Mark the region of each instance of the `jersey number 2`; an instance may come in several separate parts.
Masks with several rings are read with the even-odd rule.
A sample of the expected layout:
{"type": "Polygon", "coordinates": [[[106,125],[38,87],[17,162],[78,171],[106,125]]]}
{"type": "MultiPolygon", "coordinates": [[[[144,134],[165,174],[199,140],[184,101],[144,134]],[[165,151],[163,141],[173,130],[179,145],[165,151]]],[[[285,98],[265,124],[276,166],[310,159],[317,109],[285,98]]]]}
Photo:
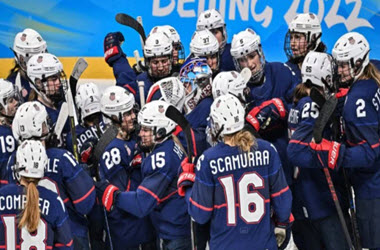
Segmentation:
{"type": "Polygon", "coordinates": [[[15,216],[2,216],[1,218],[3,222],[5,231],[6,238],[5,240],[7,244],[6,250],[14,250],[18,249],[25,250],[34,249],[38,250],[41,249],[46,249],[47,247],[45,243],[46,239],[46,235],[47,227],[46,223],[41,219],[35,234],[30,234],[25,227],[21,229],[21,234],[20,238],[21,246],[16,246],[17,243],[16,240],[17,231],[16,218],[15,216]]]}
{"type": "Polygon", "coordinates": [[[237,182],[236,185],[238,189],[238,197],[240,203],[236,204],[235,191],[235,185],[233,175],[222,177],[219,180],[224,190],[227,206],[227,226],[236,226],[236,208],[237,206],[240,212],[240,216],[243,221],[248,224],[256,224],[260,222],[265,213],[265,199],[259,192],[255,190],[264,188],[264,181],[259,174],[254,172],[244,174],[237,182]]]}

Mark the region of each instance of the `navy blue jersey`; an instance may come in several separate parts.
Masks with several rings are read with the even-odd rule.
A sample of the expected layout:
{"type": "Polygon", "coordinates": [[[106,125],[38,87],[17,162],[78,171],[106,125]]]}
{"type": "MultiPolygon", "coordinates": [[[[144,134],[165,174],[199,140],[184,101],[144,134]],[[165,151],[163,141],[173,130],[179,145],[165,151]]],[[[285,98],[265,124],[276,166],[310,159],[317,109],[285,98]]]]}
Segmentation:
{"type": "Polygon", "coordinates": [[[39,225],[35,233],[29,233],[26,228],[19,229],[17,221],[26,200],[26,191],[24,187],[19,185],[11,184],[0,189],[0,214],[1,218],[0,225],[0,249],[73,249],[73,242],[71,234],[68,215],[62,200],[57,194],[41,186],[37,186],[39,194],[39,204],[41,216],[39,225]]]}
{"type": "Polygon", "coordinates": [[[13,83],[13,84],[19,88],[20,94],[24,100],[25,101],[27,101],[28,100],[31,89],[29,81],[26,78],[22,77],[21,76],[20,71],[15,71],[17,72],[14,72],[7,77],[7,80],[13,83]],[[19,80],[15,80],[19,77],[20,82],[18,83],[15,82],[19,80]]]}
{"type": "Polygon", "coordinates": [[[196,222],[203,224],[211,220],[211,230],[210,249],[251,249],[254,243],[255,249],[278,249],[274,233],[274,220],[281,223],[288,223],[291,213],[292,195],[286,182],[279,157],[274,146],[266,141],[258,139],[257,144],[251,152],[243,152],[237,147],[232,147],[222,142],[204,152],[197,161],[195,182],[191,192],[186,192],[189,208],[189,213],[196,222]],[[272,208],[274,215],[270,216],[272,208]]]}
{"type": "MultiPolygon", "coordinates": [[[[122,191],[136,191],[142,180],[141,170],[140,165],[132,165],[136,144],[135,140],[126,141],[116,138],[106,147],[106,148],[100,160],[100,173],[101,177],[106,179],[112,184],[116,186],[122,191]]],[[[154,240],[154,232],[153,227],[148,216],[140,218],[117,207],[107,214],[113,246],[117,249],[136,247],[140,244],[154,240]]]]}
{"type": "Polygon", "coordinates": [[[294,76],[296,80],[295,80],[297,84],[302,83],[302,79],[301,70],[298,65],[299,64],[295,64],[289,61],[287,61],[284,65],[288,67],[291,71],[293,76],[294,76]]]}
{"type": "Polygon", "coordinates": [[[188,214],[185,199],[177,194],[177,177],[181,162],[184,158],[184,152],[170,138],[162,143],[158,144],[152,152],[142,161],[142,168],[143,180],[136,191],[125,192],[118,195],[116,202],[117,207],[126,211],[139,217],[143,217],[149,214],[153,224],[160,238],[171,240],[176,239],[185,238],[190,236],[190,218],[188,214]]]}
{"type": "MultiPolygon", "coordinates": [[[[205,130],[206,129],[200,128],[196,129],[191,129],[191,135],[193,147],[192,150],[195,156],[198,156],[202,154],[206,149],[210,147],[210,146],[207,141],[205,130]]],[[[181,128],[177,125],[175,131],[172,133],[176,136],[177,136],[180,142],[184,148],[187,153],[188,151],[186,137],[185,133],[183,132],[181,128]]]]}
{"type": "Polygon", "coordinates": [[[0,125],[0,178],[0,186],[2,186],[6,184],[8,184],[7,171],[6,172],[7,164],[8,160],[12,153],[16,150],[17,146],[16,140],[13,136],[12,131],[10,126],[0,125]]]}
{"type": "Polygon", "coordinates": [[[231,53],[231,44],[229,43],[227,43],[224,48],[222,53],[220,57],[220,61],[219,70],[220,72],[225,71],[232,71],[236,70],[235,67],[231,53]]]}
{"type": "Polygon", "coordinates": [[[202,99],[191,112],[186,115],[186,118],[189,122],[192,128],[197,129],[197,128],[201,128],[205,129],[207,126],[207,119],[210,113],[210,108],[213,102],[213,98],[211,97],[207,97],[203,99],[202,99]]]}
{"type": "Polygon", "coordinates": [[[129,84],[135,81],[136,77],[136,75],[134,71],[131,67],[128,60],[125,56],[122,56],[112,63],[112,65],[114,76],[116,80],[116,85],[119,86],[123,87],[124,85],[129,84]]]}
{"type": "Polygon", "coordinates": [[[346,148],[342,164],[343,168],[352,168],[352,182],[355,192],[356,199],[367,199],[380,198],[380,143],[379,131],[380,107],[380,90],[377,84],[373,79],[368,80],[359,80],[352,85],[346,97],[345,104],[343,108],[343,122],[346,140],[346,148]]]}
{"type": "MultiPolygon", "coordinates": [[[[95,188],[93,184],[93,180],[91,178],[78,163],[70,152],[66,150],[55,148],[51,148],[46,150],[47,155],[49,160],[48,165],[45,170],[45,177],[53,181],[56,185],[60,196],[64,202],[69,213],[71,225],[71,230],[74,236],[75,235],[87,237],[87,221],[84,216],[86,214],[90,212],[95,201],[95,188]]],[[[13,173],[12,168],[14,164],[15,157],[15,153],[13,153],[8,163],[7,169],[8,173],[8,181],[11,183],[16,183],[16,178],[13,173]]]]}
{"type": "MultiPolygon", "coordinates": [[[[318,164],[318,160],[313,152],[309,149],[308,145],[311,140],[315,121],[319,114],[319,106],[312,101],[310,97],[304,97],[291,109],[288,118],[289,130],[291,138],[288,148],[288,159],[295,167],[299,167],[298,175],[293,182],[293,192],[296,199],[296,204],[293,204],[293,208],[300,212],[302,215],[295,213],[294,215],[303,216],[312,219],[320,219],[335,214],[336,210],[325,175],[323,171],[318,164]],[[294,206],[300,206],[295,208],[294,206]]],[[[345,193],[342,193],[343,187],[343,178],[338,177],[343,174],[331,171],[331,176],[333,180],[338,198],[341,202],[345,193]]],[[[329,131],[325,131],[325,136],[328,138],[329,131]]],[[[342,204],[343,209],[346,206],[342,204]]]]}

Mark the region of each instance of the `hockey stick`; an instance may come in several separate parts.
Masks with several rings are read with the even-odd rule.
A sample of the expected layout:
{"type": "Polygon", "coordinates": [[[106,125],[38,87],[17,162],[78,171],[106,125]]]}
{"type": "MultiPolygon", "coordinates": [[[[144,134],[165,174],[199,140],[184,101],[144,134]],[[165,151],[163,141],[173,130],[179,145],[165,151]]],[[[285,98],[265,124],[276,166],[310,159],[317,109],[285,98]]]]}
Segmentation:
{"type": "Polygon", "coordinates": [[[69,80],[71,92],[73,97],[73,99],[75,99],[77,83],[80,77],[86,68],[88,67],[88,63],[86,62],[84,58],[79,58],[76,63],[74,67],[69,80]]]}
{"type": "Polygon", "coordinates": [[[115,18],[117,22],[123,25],[130,27],[139,33],[140,36],[143,42],[144,45],[145,43],[146,37],[144,29],[140,23],[137,20],[130,16],[126,14],[122,13],[118,13],[115,18]]]}
{"type": "Polygon", "coordinates": [[[66,102],[65,102],[63,103],[62,103],[58,117],[54,127],[54,134],[58,137],[56,138],[60,138],[61,134],[65,124],[68,117],[68,106],[66,102]]]}
{"type": "MultiPolygon", "coordinates": [[[[187,147],[187,154],[189,162],[193,162],[194,158],[193,146],[192,135],[191,126],[182,113],[173,106],[171,104],[167,109],[165,113],[165,116],[172,120],[179,125],[185,134],[185,136],[187,147]]],[[[197,242],[195,230],[195,224],[192,218],[191,220],[191,231],[192,249],[195,250],[197,246],[197,242]]]]}
{"type": "MultiPolygon", "coordinates": [[[[322,140],[323,131],[328,122],[329,122],[337,104],[337,98],[333,95],[327,99],[322,108],[317,119],[316,119],[313,131],[313,137],[315,142],[319,144],[322,140]]],[[[327,166],[323,166],[323,170],[326,177],[326,180],[328,184],[338,215],[345,237],[350,249],[353,249],[353,245],[343,214],[336,192],[329,170],[327,166]]]]}
{"type": "MultiPolygon", "coordinates": [[[[144,40],[142,36],[140,34],[140,39],[142,50],[143,52],[144,50],[145,41],[146,39],[144,40]]],[[[142,29],[143,27],[142,17],[141,16],[137,16],[136,21],[137,19],[137,22],[141,25],[142,29]]]]}
{"type": "Polygon", "coordinates": [[[144,88],[145,84],[144,81],[138,81],[137,84],[138,82],[139,94],[140,98],[140,102],[141,108],[145,105],[145,95],[144,88]]]}

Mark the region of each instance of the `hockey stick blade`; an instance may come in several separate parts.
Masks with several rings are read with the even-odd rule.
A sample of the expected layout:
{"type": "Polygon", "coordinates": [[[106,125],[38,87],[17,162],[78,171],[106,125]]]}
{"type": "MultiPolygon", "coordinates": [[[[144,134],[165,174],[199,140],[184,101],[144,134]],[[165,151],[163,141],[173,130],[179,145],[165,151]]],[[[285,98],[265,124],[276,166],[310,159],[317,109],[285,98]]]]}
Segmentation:
{"type": "Polygon", "coordinates": [[[319,115],[315,122],[315,124],[313,130],[313,136],[314,140],[316,143],[320,143],[322,141],[322,137],[323,131],[334,111],[338,101],[336,97],[334,96],[330,96],[326,101],[323,106],[319,113],[319,115]]]}
{"type": "Polygon", "coordinates": [[[78,81],[83,72],[85,71],[88,66],[88,64],[85,60],[84,58],[79,58],[76,63],[70,76],[70,77],[69,81],[73,99],[75,99],[77,84],[78,81]]]}
{"type": "Polygon", "coordinates": [[[310,97],[314,103],[315,102],[320,108],[322,108],[326,100],[324,96],[323,96],[319,90],[314,87],[312,87],[310,91],[310,97]]]}
{"type": "Polygon", "coordinates": [[[138,32],[142,39],[145,45],[146,37],[145,32],[143,27],[142,26],[137,20],[130,16],[126,14],[122,13],[118,13],[115,18],[117,22],[123,25],[130,27],[138,32]]]}
{"type": "Polygon", "coordinates": [[[54,134],[57,135],[58,139],[60,137],[63,129],[65,125],[66,121],[68,117],[68,106],[66,102],[62,103],[59,114],[57,120],[55,124],[54,130],[54,134]]]}

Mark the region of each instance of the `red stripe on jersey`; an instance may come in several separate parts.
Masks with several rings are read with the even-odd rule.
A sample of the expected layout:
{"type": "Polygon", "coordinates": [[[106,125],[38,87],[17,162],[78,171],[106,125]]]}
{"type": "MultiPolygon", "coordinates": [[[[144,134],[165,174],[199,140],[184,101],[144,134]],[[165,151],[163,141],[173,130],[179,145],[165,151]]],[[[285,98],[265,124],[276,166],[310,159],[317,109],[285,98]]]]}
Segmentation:
{"type": "Polygon", "coordinates": [[[157,86],[154,86],[150,92],[150,94],[147,98],[146,103],[149,103],[153,97],[153,96],[159,89],[160,88],[159,85],[155,85],[157,86]]]}
{"type": "Polygon", "coordinates": [[[61,243],[57,243],[53,246],[58,247],[68,247],[72,245],[73,244],[73,240],[70,241],[70,242],[66,244],[61,243]]]}
{"type": "Polygon", "coordinates": [[[159,200],[160,203],[163,202],[168,199],[172,196],[177,193],[177,190],[175,190],[175,191],[171,193],[167,196],[159,200]]]}
{"type": "Polygon", "coordinates": [[[209,208],[201,205],[196,202],[190,198],[189,201],[195,206],[205,211],[213,211],[213,208],[209,208]]]}
{"type": "Polygon", "coordinates": [[[63,200],[64,203],[67,203],[69,200],[69,198],[65,198],[67,199],[63,200]]]}
{"type": "MultiPolygon", "coordinates": [[[[6,180],[0,180],[0,184],[8,184],[8,181],[6,180]]],[[[1,246],[0,245],[0,247],[1,247],[1,246]]]]}
{"type": "Polygon", "coordinates": [[[289,190],[289,189],[288,185],[287,187],[283,189],[278,192],[271,194],[271,196],[272,198],[276,197],[289,190]]]}
{"type": "Polygon", "coordinates": [[[84,196],[72,202],[75,204],[80,202],[87,198],[95,189],[95,186],[93,186],[84,196]]]}
{"type": "Polygon", "coordinates": [[[158,196],[150,190],[140,185],[138,188],[139,189],[140,189],[146,192],[152,196],[153,198],[157,200],[157,202],[160,202],[160,200],[158,196]]]}
{"type": "Polygon", "coordinates": [[[136,95],[136,91],[128,84],[124,84],[126,85],[123,85],[123,87],[128,89],[133,95],[136,95]]]}
{"type": "Polygon", "coordinates": [[[310,145],[308,143],[297,140],[292,139],[292,140],[289,141],[289,143],[299,144],[307,146],[310,145]]]}

